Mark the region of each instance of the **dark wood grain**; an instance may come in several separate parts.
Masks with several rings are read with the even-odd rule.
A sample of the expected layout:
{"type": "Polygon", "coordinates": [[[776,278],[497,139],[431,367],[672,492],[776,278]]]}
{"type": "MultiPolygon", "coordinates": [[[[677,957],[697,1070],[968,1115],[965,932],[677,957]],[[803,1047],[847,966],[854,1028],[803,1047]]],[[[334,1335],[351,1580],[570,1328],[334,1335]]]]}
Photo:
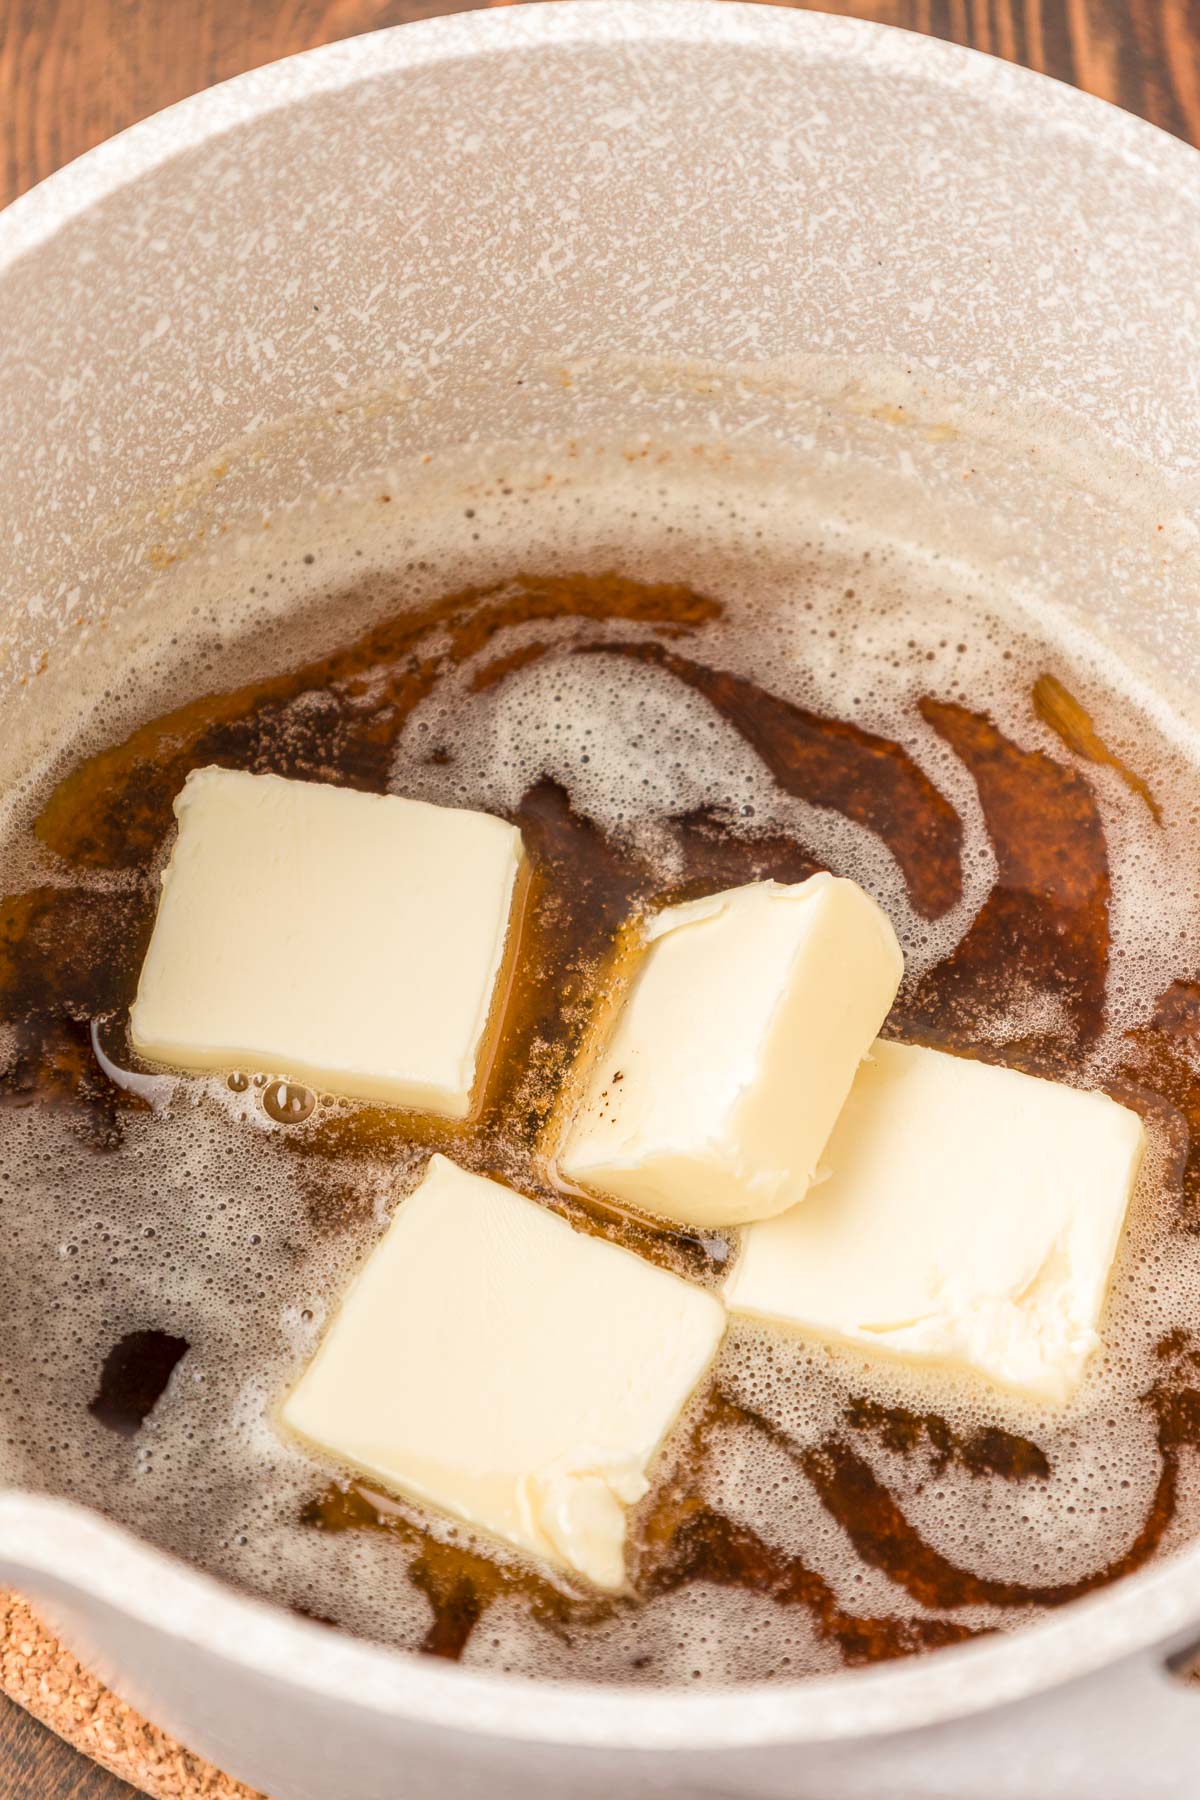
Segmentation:
{"type": "MultiPolygon", "coordinates": [[[[472,0],[0,0],[0,203],[7,201],[64,162],[134,121],[198,89],[279,56],[400,21],[465,8],[472,0]]],[[[1200,0],[834,0],[824,8],[915,28],[1033,66],[1137,111],[1172,132],[1200,143],[1200,0]]]]}
{"type": "MultiPolygon", "coordinates": [[[[0,205],[10,200],[63,163],[133,122],[205,86],[292,52],[406,20],[467,8],[474,0],[0,0],[0,205]]],[[[826,0],[824,9],[917,29],[1032,66],[1117,103],[1200,145],[1200,0],[826,0]]],[[[128,1800],[134,1790],[95,1767],[0,1696],[0,1800],[128,1800]]]]}
{"type": "Polygon", "coordinates": [[[0,1695],[0,1800],[136,1800],[136,1790],[82,1756],[13,1703],[0,1695]]]}

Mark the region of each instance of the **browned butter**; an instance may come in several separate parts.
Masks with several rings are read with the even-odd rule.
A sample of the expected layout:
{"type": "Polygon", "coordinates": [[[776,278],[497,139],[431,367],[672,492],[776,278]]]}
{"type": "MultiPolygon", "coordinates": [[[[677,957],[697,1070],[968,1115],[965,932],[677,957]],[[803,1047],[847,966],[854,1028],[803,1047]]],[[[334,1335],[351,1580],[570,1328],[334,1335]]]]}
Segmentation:
{"type": "MultiPolygon", "coordinates": [[[[26,1208],[47,1208],[45,1304],[10,1378],[10,1455],[16,1475],[83,1496],[206,1565],[315,1617],[442,1656],[607,1679],[782,1677],[907,1655],[1022,1622],[1139,1567],[1200,1526],[1193,1453],[1200,1442],[1200,1280],[1158,1309],[1139,1300],[1164,1267],[1196,1267],[1200,1212],[1200,968],[1185,941],[1145,999],[1113,921],[1122,863],[1148,842],[1171,867],[1168,826],[1200,796],[1186,765],[1117,691],[1094,681],[1084,698],[1058,649],[1003,623],[961,625],[986,683],[956,678],[966,651],[915,603],[909,639],[896,636],[894,692],[823,709],[807,684],[753,673],[771,610],[739,621],[725,582],[653,580],[613,567],[584,572],[497,569],[494,580],[412,604],[377,579],[329,599],[328,616],[371,620],[355,637],[295,665],[281,641],[275,674],[211,692],[198,674],[190,698],[64,763],[22,828],[44,877],[0,899],[2,1230],[26,1208]],[[871,840],[906,891],[913,942],[964,908],[964,869],[984,858],[983,901],[943,947],[914,959],[887,1033],[1107,1090],[1145,1113],[1155,1144],[1105,1331],[1129,1338],[1066,1418],[1022,1410],[982,1389],[938,1384],[737,1326],[710,1383],[670,1441],[633,1527],[632,1598],[606,1599],[571,1588],[440,1519],[269,1443],[270,1388],[297,1363],[396,1198],[436,1147],[694,1280],[719,1282],[734,1243],[611,1216],[546,1187],[532,1152],[589,1017],[617,931],[633,911],[761,878],[797,882],[824,865],[863,878],[852,845],[871,840]],[[628,828],[575,803],[563,770],[534,768],[503,810],[522,828],[533,872],[520,967],[481,1116],[464,1127],[314,1095],[275,1071],[231,1071],[227,1085],[183,1078],[159,1104],[110,1080],[92,1041],[118,1070],[137,1067],[125,1033],[177,791],[189,770],[209,763],[355,787],[495,805],[479,785],[476,716],[558,670],[571,697],[586,668],[589,689],[619,695],[632,679],[720,731],[721,756],[745,755],[765,790],[854,828],[844,859],[732,793],[721,773],[707,798],[628,828]],[[260,1437],[224,1464],[220,1418],[252,1414],[260,1437]],[[244,1365],[229,1319],[246,1319],[244,1365]]],[[[794,588],[815,636],[871,628],[871,573],[825,585],[798,562],[794,588]]],[[[15,1254],[34,1255],[38,1232],[21,1225],[15,1254]]]]}

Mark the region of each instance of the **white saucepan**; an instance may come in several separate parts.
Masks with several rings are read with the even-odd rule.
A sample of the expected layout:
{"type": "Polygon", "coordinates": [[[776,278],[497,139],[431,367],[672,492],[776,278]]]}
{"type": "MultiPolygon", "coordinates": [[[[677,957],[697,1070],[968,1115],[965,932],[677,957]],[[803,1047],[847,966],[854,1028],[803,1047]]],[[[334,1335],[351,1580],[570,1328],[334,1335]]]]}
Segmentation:
{"type": "MultiPolygon", "coordinates": [[[[895,529],[984,561],[1116,631],[1177,691],[1200,674],[1200,156],[1144,124],[1037,76],[925,39],[830,17],[692,0],[593,0],[444,18],[336,45],[242,77],[145,122],[46,181],[0,219],[0,718],[37,704],[31,671],[69,651],[80,620],[134,602],[163,560],[238,518],[267,515],[310,489],[464,445],[727,436],[788,450],[832,507],[871,500],[895,529]]],[[[1166,1657],[1200,1635],[1200,1544],[1021,1633],[838,1679],[702,1694],[532,1684],[375,1649],[240,1596],[75,1506],[12,1490],[0,1496],[0,1580],[24,1590],[76,1651],[123,1695],[204,1755],[279,1800],[450,1800],[450,1796],[755,1795],[836,1800],[1185,1800],[1200,1784],[1200,1696],[1167,1673],[1166,1657]]]]}

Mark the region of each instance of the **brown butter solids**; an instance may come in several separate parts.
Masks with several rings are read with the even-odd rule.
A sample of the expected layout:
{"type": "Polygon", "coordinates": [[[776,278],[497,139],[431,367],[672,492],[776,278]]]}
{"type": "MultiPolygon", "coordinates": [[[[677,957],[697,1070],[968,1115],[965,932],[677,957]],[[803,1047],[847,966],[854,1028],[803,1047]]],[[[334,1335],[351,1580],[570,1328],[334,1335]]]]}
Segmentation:
{"type": "MultiPolygon", "coordinates": [[[[91,1054],[90,1021],[105,1018],[106,1045],[117,1063],[130,1053],[120,1040],[153,912],[149,879],[118,895],[88,890],[94,870],[148,871],[172,824],[171,804],[189,769],[209,762],[383,790],[396,741],[415,705],[471,658],[476,693],[546,656],[577,652],[649,663],[701,694],[746,739],[783,788],[873,829],[895,854],[918,912],[935,919],[961,897],[962,825],[950,804],[898,744],[806,710],[701,660],[703,626],[721,616],[720,602],[690,589],[607,577],[526,577],[461,593],[384,621],[350,645],[293,672],[179,707],[83,762],[54,788],[35,826],[39,840],[78,872],[71,886],[38,888],[0,902],[0,997],[18,1045],[0,1076],[0,1104],[65,1106],[97,1151],[119,1150],[128,1109],[145,1104],[111,1086],[91,1054]],[[545,621],[556,634],[485,658],[507,627],[545,621]],[[598,622],[619,635],[597,644],[598,622]],[[295,706],[316,690],[324,704],[295,706]]],[[[1122,1556],[1079,1581],[1026,1587],[961,1570],[916,1533],[870,1460],[876,1450],[937,1472],[953,1465],[984,1481],[1047,1482],[1053,1473],[1039,1445],[992,1426],[961,1437],[939,1416],[852,1399],[838,1431],[804,1446],[716,1390],[637,1522],[633,1581],[643,1601],[696,1581],[744,1587],[807,1613],[817,1633],[848,1665],[910,1654],[974,1634],[949,1614],[966,1605],[1053,1607],[1137,1567],[1156,1551],[1175,1512],[1180,1452],[1200,1442],[1199,1354],[1183,1333],[1162,1346],[1163,1374],[1143,1398],[1154,1419],[1162,1470],[1143,1526],[1122,1556]],[[737,1422],[782,1446],[865,1564],[878,1570],[929,1616],[861,1616],[844,1607],[821,1574],[720,1513],[705,1497],[705,1469],[717,1427],[737,1422]]],[[[631,911],[760,878],[799,881],[820,866],[802,843],[781,834],[755,835],[715,808],[664,820],[679,873],[666,892],[640,857],[573,812],[562,789],[543,779],[516,807],[533,871],[520,971],[483,1112],[467,1129],[379,1108],[317,1106],[280,1132],[280,1154],[293,1157],[311,1222],[327,1233],[354,1229],[369,1213],[371,1196],[356,1189],[347,1162],[418,1142],[510,1180],[574,1220],[697,1280],[719,1279],[729,1243],[610,1216],[547,1186],[534,1152],[546,1117],[595,1006],[615,934],[631,911]]],[[[1013,743],[982,712],[927,698],[920,710],[973,775],[997,864],[997,884],[959,946],[901,999],[891,1028],[899,1034],[1070,1078],[1103,1025],[1111,882],[1100,815],[1086,777],[1069,764],[1013,743]],[[1058,998],[1065,1018],[1035,1039],[996,1043],[993,1020],[1016,992],[1058,998]]],[[[386,1531],[433,1612],[421,1649],[456,1658],[496,1597],[517,1589],[546,1628],[569,1635],[632,1601],[588,1597],[427,1533],[401,1504],[357,1483],[330,1486],[304,1512],[314,1529],[386,1531]]],[[[1200,1226],[1200,1082],[1188,1058],[1200,1045],[1200,984],[1181,978],[1130,1040],[1117,1091],[1176,1130],[1180,1228],[1200,1226]]],[[[1100,760],[1076,715],[1058,698],[1055,730],[1084,759],[1100,760]]],[[[453,760],[450,745],[431,745],[433,761],[453,760]]],[[[1032,703],[1044,718],[1047,688],[1032,703]]]]}

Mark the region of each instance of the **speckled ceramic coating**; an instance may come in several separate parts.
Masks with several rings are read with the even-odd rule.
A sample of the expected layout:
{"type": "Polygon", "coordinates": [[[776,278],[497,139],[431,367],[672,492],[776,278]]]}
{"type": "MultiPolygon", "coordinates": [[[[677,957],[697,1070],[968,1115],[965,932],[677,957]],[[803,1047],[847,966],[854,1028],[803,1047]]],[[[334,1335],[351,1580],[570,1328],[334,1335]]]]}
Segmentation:
{"type": "MultiPolygon", "coordinates": [[[[863,357],[919,369],[978,394],[1077,413],[1135,455],[1185,476],[1200,473],[1200,191],[1194,155],[1150,127],[1036,77],[916,36],[766,8],[591,0],[587,4],[464,16],[341,44],[244,77],[124,135],[15,204],[0,227],[4,328],[0,341],[0,477],[11,534],[3,573],[5,602],[73,593],[81,534],[264,423],[378,388],[410,395],[406,435],[447,437],[446,399],[483,382],[503,390],[531,360],[605,356],[762,365],[813,352],[851,368],[863,357]]],[[[503,414],[473,424],[498,435],[503,414]]]]}
{"type": "MultiPolygon", "coordinates": [[[[99,621],[223,527],[380,467],[499,441],[554,447],[572,437],[740,436],[788,445],[822,482],[871,482],[882,504],[1010,565],[1015,580],[1078,581],[1082,600],[1179,677],[1200,671],[1194,604],[1200,536],[1200,157],[1149,127],[1037,77],[939,43],[829,17],[691,0],[585,0],[447,19],[355,40],[250,75],[135,128],[18,201],[0,221],[0,704],[37,707],[33,670],[85,654],[99,621]]],[[[1119,1729],[1136,1705],[1165,1761],[1140,1800],[1185,1800],[1174,1778],[1200,1720],[1137,1654],[1200,1620],[1200,1549],[1066,1612],[1025,1635],[834,1681],[705,1697],[535,1687],[375,1651],[231,1594],[80,1511],[22,1496],[0,1497],[0,1577],[21,1580],[105,1676],[169,1729],[279,1800],[371,1800],[436,1794],[747,1793],[829,1796],[1129,1800],[1119,1729]],[[967,1715],[1022,1699],[1019,1724],[967,1715]]]]}

